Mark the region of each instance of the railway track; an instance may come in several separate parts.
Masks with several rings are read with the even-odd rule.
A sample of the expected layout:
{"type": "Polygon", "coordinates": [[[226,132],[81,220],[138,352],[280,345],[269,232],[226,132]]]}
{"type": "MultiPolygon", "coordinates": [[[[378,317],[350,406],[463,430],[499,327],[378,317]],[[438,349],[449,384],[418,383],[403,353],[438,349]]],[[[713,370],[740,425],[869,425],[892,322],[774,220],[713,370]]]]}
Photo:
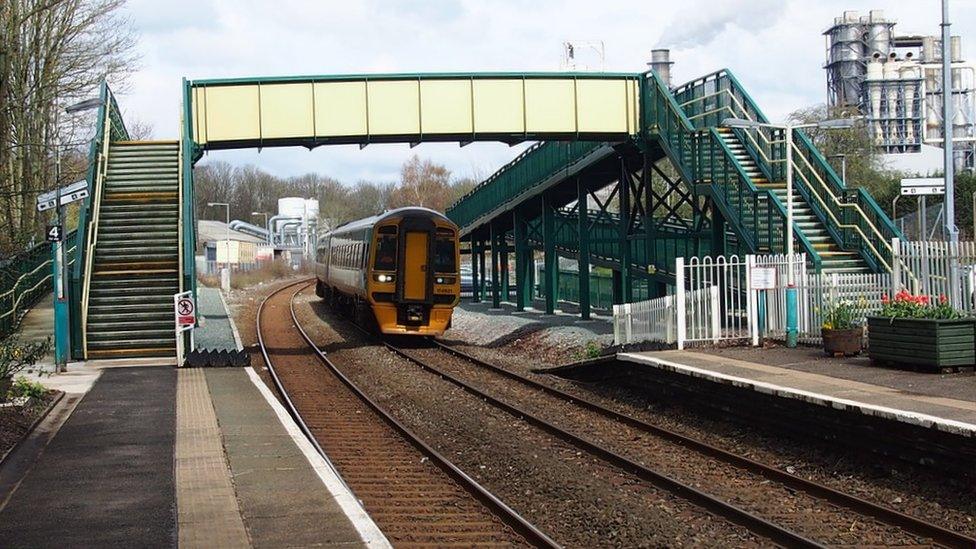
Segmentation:
{"type": "Polygon", "coordinates": [[[431,341],[434,347],[409,350],[384,339],[388,349],[466,391],[644,480],[679,494],[714,513],[779,543],[790,546],[812,546],[856,543],[959,547],[975,547],[976,540],[931,523],[783,471],[630,416],[492,364],[436,341],[431,341]],[[790,498],[796,507],[815,510],[815,517],[806,513],[784,512],[780,498],[790,498]],[[709,494],[693,486],[709,486],[709,494]],[[646,462],[657,462],[657,469],[646,466],[646,462]],[[633,441],[645,436],[639,445],[633,441]],[[560,426],[569,422],[573,427],[560,426]],[[717,490],[713,486],[728,486],[717,490]]]}
{"type": "Polygon", "coordinates": [[[314,344],[295,317],[293,304],[295,296],[310,285],[307,280],[282,287],[266,298],[259,307],[257,321],[259,346],[276,388],[293,417],[318,451],[333,465],[385,535],[396,546],[514,546],[559,547],[553,541],[420,439],[364,393],[331,362],[326,354],[314,344]],[[318,361],[324,368],[312,367],[318,361]]]}

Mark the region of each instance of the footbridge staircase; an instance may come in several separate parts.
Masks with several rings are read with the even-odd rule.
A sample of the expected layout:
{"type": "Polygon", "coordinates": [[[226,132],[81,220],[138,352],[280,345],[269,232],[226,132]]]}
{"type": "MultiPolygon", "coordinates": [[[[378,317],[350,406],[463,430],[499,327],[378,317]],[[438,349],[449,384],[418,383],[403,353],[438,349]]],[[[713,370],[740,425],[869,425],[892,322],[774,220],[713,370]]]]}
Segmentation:
{"type": "MultiPolygon", "coordinates": [[[[664,294],[674,281],[674,258],[737,253],[781,253],[786,249],[787,227],[785,175],[786,155],[791,154],[794,167],[794,230],[796,250],[807,254],[812,269],[822,272],[877,272],[891,270],[891,240],[901,236],[867,191],[845,186],[806,133],[795,129],[793,151],[786,152],[783,130],[742,130],[721,127],[727,117],[769,122],[730,70],[722,70],[671,89],[651,70],[640,79],[640,131],[628,140],[613,142],[542,142],[531,147],[448,209],[447,215],[459,225],[473,255],[475,286],[504,269],[511,252],[515,259],[516,307],[529,306],[533,283],[556,289],[556,256],[576,258],[581,272],[588,272],[591,265],[613,269],[616,301],[632,301],[636,280],[644,279],[652,297],[664,294]],[[545,252],[544,282],[532,280],[532,264],[535,251],[545,252]]],[[[580,276],[580,314],[589,317],[588,277],[580,276]]],[[[546,289],[546,309],[552,312],[559,297],[546,289]]],[[[492,301],[499,301],[498,283],[492,283],[492,301]]]]}
{"type": "Polygon", "coordinates": [[[188,248],[192,255],[193,245],[184,246],[184,238],[192,238],[192,232],[182,230],[192,204],[183,200],[182,154],[179,141],[131,141],[110,88],[103,84],[101,91],[102,105],[98,113],[96,132],[90,147],[88,177],[90,194],[81,208],[76,241],[81,261],[76,261],[71,275],[72,311],[72,353],[76,358],[99,359],[149,357],[176,358],[179,344],[174,327],[173,296],[187,287],[184,252],[188,248]]]}

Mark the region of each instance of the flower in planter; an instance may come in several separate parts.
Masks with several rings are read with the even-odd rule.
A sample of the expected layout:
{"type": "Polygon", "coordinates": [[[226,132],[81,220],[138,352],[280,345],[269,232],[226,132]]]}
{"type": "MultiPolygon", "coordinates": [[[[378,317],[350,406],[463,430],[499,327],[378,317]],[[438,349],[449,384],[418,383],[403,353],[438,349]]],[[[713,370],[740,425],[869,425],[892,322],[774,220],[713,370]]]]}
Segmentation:
{"type": "Polygon", "coordinates": [[[962,318],[964,315],[952,307],[946,296],[940,295],[934,304],[928,295],[914,295],[906,290],[901,290],[891,299],[887,295],[882,296],[882,304],[880,316],[892,319],[899,318],[936,319],[953,319],[962,318]]]}
{"type": "Polygon", "coordinates": [[[852,302],[846,300],[842,300],[837,302],[829,301],[826,303],[822,312],[822,328],[826,330],[847,330],[860,327],[862,322],[855,306],[852,302]]]}

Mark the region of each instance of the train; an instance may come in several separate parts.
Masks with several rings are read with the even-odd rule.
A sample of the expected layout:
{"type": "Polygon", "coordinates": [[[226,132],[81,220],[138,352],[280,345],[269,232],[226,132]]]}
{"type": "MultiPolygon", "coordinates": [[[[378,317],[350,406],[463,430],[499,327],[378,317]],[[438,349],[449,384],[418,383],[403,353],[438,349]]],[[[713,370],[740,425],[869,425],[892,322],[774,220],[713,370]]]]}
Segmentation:
{"type": "Polygon", "coordinates": [[[440,336],[450,327],[453,311],[460,298],[458,227],[441,213],[423,207],[404,207],[342,225],[320,237],[315,256],[316,293],[334,309],[351,313],[360,324],[385,334],[440,336]]]}

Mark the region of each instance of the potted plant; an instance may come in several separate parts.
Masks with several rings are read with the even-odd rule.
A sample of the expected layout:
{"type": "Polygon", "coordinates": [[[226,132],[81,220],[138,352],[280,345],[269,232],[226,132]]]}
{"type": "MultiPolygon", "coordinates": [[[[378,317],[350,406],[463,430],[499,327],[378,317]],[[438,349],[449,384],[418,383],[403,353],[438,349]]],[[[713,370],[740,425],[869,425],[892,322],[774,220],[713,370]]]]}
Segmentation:
{"type": "Polygon", "coordinates": [[[945,296],[941,296],[933,303],[928,296],[917,296],[903,290],[890,299],[884,295],[880,315],[868,318],[869,355],[873,361],[919,366],[937,371],[947,368],[973,365],[976,361],[974,346],[976,342],[976,323],[973,318],[966,318],[949,304],[945,296]]]}
{"type": "Polygon", "coordinates": [[[852,302],[844,300],[837,302],[829,301],[823,312],[822,333],[823,348],[826,354],[833,356],[854,356],[860,354],[862,348],[863,328],[857,314],[857,310],[852,302]]]}

